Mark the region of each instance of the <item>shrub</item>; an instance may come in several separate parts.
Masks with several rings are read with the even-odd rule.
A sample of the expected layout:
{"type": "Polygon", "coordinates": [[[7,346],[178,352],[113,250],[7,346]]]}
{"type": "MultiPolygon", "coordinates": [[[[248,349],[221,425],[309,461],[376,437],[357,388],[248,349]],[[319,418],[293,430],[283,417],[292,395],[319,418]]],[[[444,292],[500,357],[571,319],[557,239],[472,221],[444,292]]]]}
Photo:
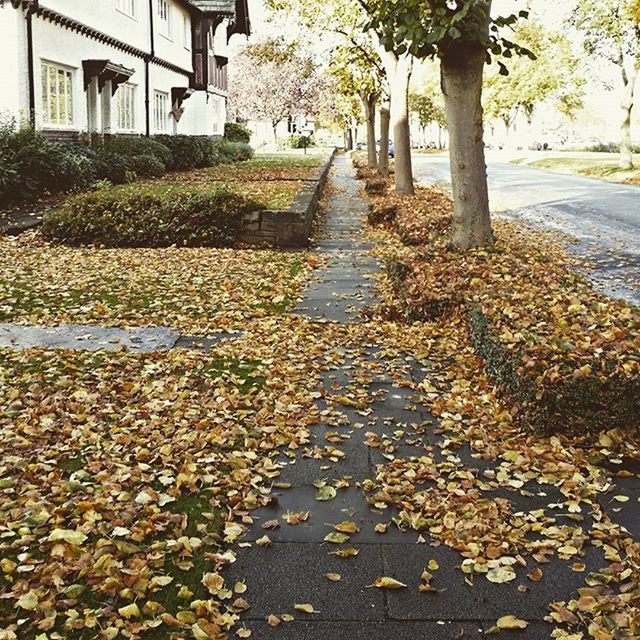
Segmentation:
{"type": "Polygon", "coordinates": [[[100,147],[94,150],[94,159],[95,175],[97,180],[106,180],[113,184],[123,184],[130,181],[133,177],[129,169],[129,159],[125,156],[100,147]]]}
{"type": "Polygon", "coordinates": [[[153,177],[161,177],[165,172],[166,168],[162,161],[153,155],[140,155],[127,158],[128,170],[138,178],[153,177]]]}
{"type": "Polygon", "coordinates": [[[251,159],[254,152],[251,146],[247,144],[238,142],[232,142],[223,139],[213,143],[210,154],[210,166],[218,164],[232,163],[244,161],[251,159]]]}
{"type": "Polygon", "coordinates": [[[289,147],[293,149],[300,149],[308,147],[314,146],[314,142],[312,137],[300,134],[292,134],[289,138],[289,147]]]}
{"type": "Polygon", "coordinates": [[[97,244],[109,247],[164,247],[173,245],[182,246],[232,246],[242,228],[244,214],[262,209],[261,205],[243,196],[223,188],[203,192],[185,188],[179,185],[129,185],[122,187],[104,189],[74,197],[63,206],[45,216],[42,231],[45,238],[72,245],[97,244]]]}
{"type": "Polygon", "coordinates": [[[251,131],[246,127],[238,123],[226,122],[224,130],[224,138],[231,142],[238,142],[248,144],[250,143],[251,135],[251,131]]]}
{"type": "Polygon", "coordinates": [[[205,136],[171,135],[161,135],[155,137],[155,140],[165,146],[171,153],[172,161],[168,168],[174,170],[185,170],[195,168],[199,168],[210,166],[210,162],[212,141],[205,136]]]}
{"type": "Polygon", "coordinates": [[[106,138],[101,146],[106,150],[128,157],[135,156],[152,156],[161,162],[165,170],[173,166],[173,158],[170,149],[164,144],[154,139],[143,137],[117,136],[110,136],[106,138]]]}
{"type": "Polygon", "coordinates": [[[85,148],[78,146],[49,141],[35,134],[15,155],[14,161],[20,177],[21,187],[21,199],[28,199],[37,198],[45,193],[56,193],[89,187],[95,180],[95,171],[90,152],[85,148]]]}

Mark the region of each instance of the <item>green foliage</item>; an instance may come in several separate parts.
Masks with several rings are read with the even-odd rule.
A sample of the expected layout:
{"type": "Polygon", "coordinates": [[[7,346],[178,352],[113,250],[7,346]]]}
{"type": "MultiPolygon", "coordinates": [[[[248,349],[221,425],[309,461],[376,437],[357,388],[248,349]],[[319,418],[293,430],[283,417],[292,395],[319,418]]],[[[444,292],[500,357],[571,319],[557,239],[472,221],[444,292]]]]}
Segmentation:
{"type": "MultiPolygon", "coordinates": [[[[450,52],[461,51],[466,47],[481,47],[491,56],[509,56],[515,53],[533,56],[527,49],[504,37],[500,31],[505,27],[512,27],[522,18],[528,17],[528,11],[523,10],[513,14],[494,18],[490,16],[490,0],[416,0],[362,0],[369,16],[368,27],[376,31],[387,50],[394,50],[399,56],[407,52],[420,59],[445,55],[450,52]]],[[[507,73],[506,66],[499,60],[497,61],[502,73],[507,73]]]]}
{"type": "Polygon", "coordinates": [[[530,120],[537,105],[548,100],[552,101],[561,113],[570,116],[581,107],[585,81],[580,65],[580,60],[576,57],[568,40],[559,33],[548,31],[539,22],[520,23],[514,30],[515,39],[535,54],[535,60],[521,56],[501,58],[510,73],[506,76],[494,70],[489,72],[485,78],[484,103],[485,112],[491,118],[501,119],[508,127],[519,110],[530,120]]]}
{"type": "Polygon", "coordinates": [[[166,168],[163,162],[154,155],[138,155],[134,156],[130,156],[127,160],[128,170],[138,178],[159,177],[165,173],[166,168]]]}
{"type": "Polygon", "coordinates": [[[210,165],[231,163],[247,161],[253,157],[254,151],[250,145],[242,142],[233,142],[223,139],[212,144],[209,157],[210,165]]]}
{"type": "Polygon", "coordinates": [[[205,167],[210,165],[209,159],[213,142],[210,138],[203,136],[171,135],[158,135],[153,139],[160,143],[170,151],[172,159],[172,163],[168,165],[168,169],[175,170],[185,170],[205,167]]]}
{"type": "Polygon", "coordinates": [[[0,200],[4,206],[36,200],[44,195],[87,189],[97,181],[107,181],[113,184],[124,184],[137,178],[160,177],[169,169],[189,169],[247,160],[252,157],[253,151],[247,143],[226,140],[216,141],[203,136],[161,136],[156,139],[127,136],[110,136],[94,147],[50,141],[28,127],[16,129],[14,120],[0,117],[0,200]]]}
{"type": "Polygon", "coordinates": [[[129,170],[129,159],[125,156],[102,147],[99,147],[94,150],[94,163],[96,180],[101,181],[105,180],[113,184],[123,184],[132,180],[133,175],[129,170]]]}
{"type": "Polygon", "coordinates": [[[216,247],[233,245],[242,227],[243,215],[261,208],[260,204],[224,188],[202,191],[174,185],[151,184],[144,187],[133,185],[104,189],[73,197],[60,208],[46,215],[43,222],[42,234],[50,240],[72,245],[96,244],[108,247],[137,247],[200,246],[216,247]]]}
{"type": "Polygon", "coordinates": [[[151,138],[143,137],[121,136],[108,136],[100,146],[104,149],[122,156],[152,156],[158,159],[164,165],[165,170],[173,166],[173,158],[170,150],[167,145],[151,138]]]}
{"type": "Polygon", "coordinates": [[[224,138],[231,142],[239,142],[249,144],[251,137],[251,132],[248,128],[241,124],[232,122],[225,122],[224,138]]]}
{"type": "Polygon", "coordinates": [[[311,136],[307,136],[300,134],[293,134],[288,137],[278,140],[278,146],[283,149],[301,149],[315,146],[314,140],[311,136]]]}
{"type": "Polygon", "coordinates": [[[425,89],[421,92],[412,92],[409,97],[409,110],[417,115],[421,127],[425,127],[434,122],[442,127],[446,126],[446,115],[442,97],[439,89],[434,87],[433,89],[425,89]]]}

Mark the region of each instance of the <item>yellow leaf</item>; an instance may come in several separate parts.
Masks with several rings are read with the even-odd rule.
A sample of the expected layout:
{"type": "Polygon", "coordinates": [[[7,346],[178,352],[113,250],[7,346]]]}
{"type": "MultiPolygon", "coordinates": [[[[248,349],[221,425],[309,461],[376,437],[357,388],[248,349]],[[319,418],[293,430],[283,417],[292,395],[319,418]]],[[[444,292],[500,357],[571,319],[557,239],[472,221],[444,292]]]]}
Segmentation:
{"type": "Polygon", "coordinates": [[[81,545],[87,538],[85,534],[79,531],[60,529],[54,529],[46,540],[53,542],[58,541],[64,541],[70,544],[77,546],[81,545]]]}
{"type": "Polygon", "coordinates": [[[294,608],[295,610],[311,614],[312,613],[318,613],[314,609],[313,605],[309,603],[305,603],[301,604],[294,604],[294,608]]]}
{"type": "Polygon", "coordinates": [[[132,603],[132,604],[119,608],[118,612],[120,616],[126,619],[140,617],[141,615],[140,609],[136,603],[132,603]]]}
{"type": "Polygon", "coordinates": [[[516,617],[512,615],[508,615],[502,617],[497,620],[497,627],[500,629],[516,630],[517,629],[525,629],[529,623],[516,617]]]}
{"type": "Polygon", "coordinates": [[[384,576],[376,579],[371,586],[378,588],[391,589],[399,589],[407,587],[407,585],[401,582],[390,577],[384,577],[384,576]]]}

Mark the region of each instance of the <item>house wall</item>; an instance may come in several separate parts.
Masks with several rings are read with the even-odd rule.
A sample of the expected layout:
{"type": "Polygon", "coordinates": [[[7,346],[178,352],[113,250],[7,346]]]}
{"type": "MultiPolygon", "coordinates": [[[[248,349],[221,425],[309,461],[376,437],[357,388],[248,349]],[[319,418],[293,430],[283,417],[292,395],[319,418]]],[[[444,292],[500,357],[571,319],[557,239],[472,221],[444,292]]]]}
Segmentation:
{"type": "Polygon", "coordinates": [[[158,17],[157,4],[160,0],[154,0],[154,7],[155,53],[157,57],[190,71],[192,67],[191,38],[191,20],[189,12],[182,6],[171,0],[167,0],[169,4],[170,18],[170,31],[168,36],[162,32],[160,21],[158,17]],[[188,21],[188,32],[189,36],[186,40],[184,23],[185,17],[188,21]]]}
{"type": "Polygon", "coordinates": [[[28,117],[28,76],[24,71],[27,65],[26,46],[26,22],[23,14],[15,10],[6,2],[0,9],[0,58],[3,62],[2,69],[2,78],[3,86],[0,92],[0,115],[6,115],[20,120],[28,117]]]}
{"type": "MultiPolygon", "coordinates": [[[[33,15],[35,126],[51,136],[71,139],[85,132],[145,134],[147,130],[146,95],[146,64],[140,53],[126,51],[48,20],[45,15],[33,15]],[[85,89],[83,60],[104,60],[134,71],[128,83],[134,87],[134,126],[125,130],[118,128],[118,93],[111,98],[107,87],[99,94],[97,81],[85,89]],[[73,121],[62,125],[44,121],[43,63],[51,63],[71,72],[73,121]]],[[[151,0],[153,8],[155,58],[148,63],[149,83],[149,113],[150,133],[205,135],[223,135],[226,118],[226,91],[216,86],[196,92],[182,104],[184,112],[178,123],[171,114],[172,88],[188,88],[193,67],[191,13],[179,0],[168,0],[170,29],[164,28],[158,12],[161,0],[151,0]],[[166,93],[167,101],[163,116],[164,128],[155,126],[155,91],[166,93]]],[[[40,7],[54,11],[129,45],[141,52],[151,54],[149,0],[135,0],[133,16],[118,10],[117,0],[41,0],[40,7]]],[[[25,118],[29,113],[28,73],[25,11],[13,9],[6,1],[0,11],[0,53],[5,63],[3,67],[3,90],[0,94],[0,108],[16,116],[21,110],[25,118]]],[[[226,33],[228,22],[223,20],[211,41],[217,55],[227,55],[226,33]]]]}
{"type": "Polygon", "coordinates": [[[40,6],[51,9],[104,33],[113,35],[122,41],[144,51],[148,51],[150,47],[149,24],[149,0],[135,0],[134,13],[133,18],[116,9],[116,0],[101,0],[97,1],[85,0],[40,0],[40,6]]]}

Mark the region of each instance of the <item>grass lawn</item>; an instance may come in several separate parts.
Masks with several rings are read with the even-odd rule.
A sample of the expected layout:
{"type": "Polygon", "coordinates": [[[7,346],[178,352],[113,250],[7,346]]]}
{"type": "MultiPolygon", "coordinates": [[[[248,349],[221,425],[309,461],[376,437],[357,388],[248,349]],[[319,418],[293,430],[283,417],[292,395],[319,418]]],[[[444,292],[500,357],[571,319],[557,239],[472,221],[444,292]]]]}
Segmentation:
{"type": "Polygon", "coordinates": [[[601,159],[597,158],[553,157],[536,160],[530,162],[526,159],[513,161],[517,164],[521,164],[536,168],[560,173],[585,176],[620,183],[640,184],[640,168],[636,167],[632,170],[623,170],[619,168],[617,158],[601,159]]]}
{"type": "Polygon", "coordinates": [[[37,235],[26,235],[18,239],[0,238],[0,322],[19,322],[43,324],[80,323],[115,325],[165,325],[200,336],[214,330],[242,328],[249,319],[285,311],[293,305],[312,269],[313,261],[309,254],[256,250],[195,248],[123,249],[72,248],[47,244],[37,235]]]}

